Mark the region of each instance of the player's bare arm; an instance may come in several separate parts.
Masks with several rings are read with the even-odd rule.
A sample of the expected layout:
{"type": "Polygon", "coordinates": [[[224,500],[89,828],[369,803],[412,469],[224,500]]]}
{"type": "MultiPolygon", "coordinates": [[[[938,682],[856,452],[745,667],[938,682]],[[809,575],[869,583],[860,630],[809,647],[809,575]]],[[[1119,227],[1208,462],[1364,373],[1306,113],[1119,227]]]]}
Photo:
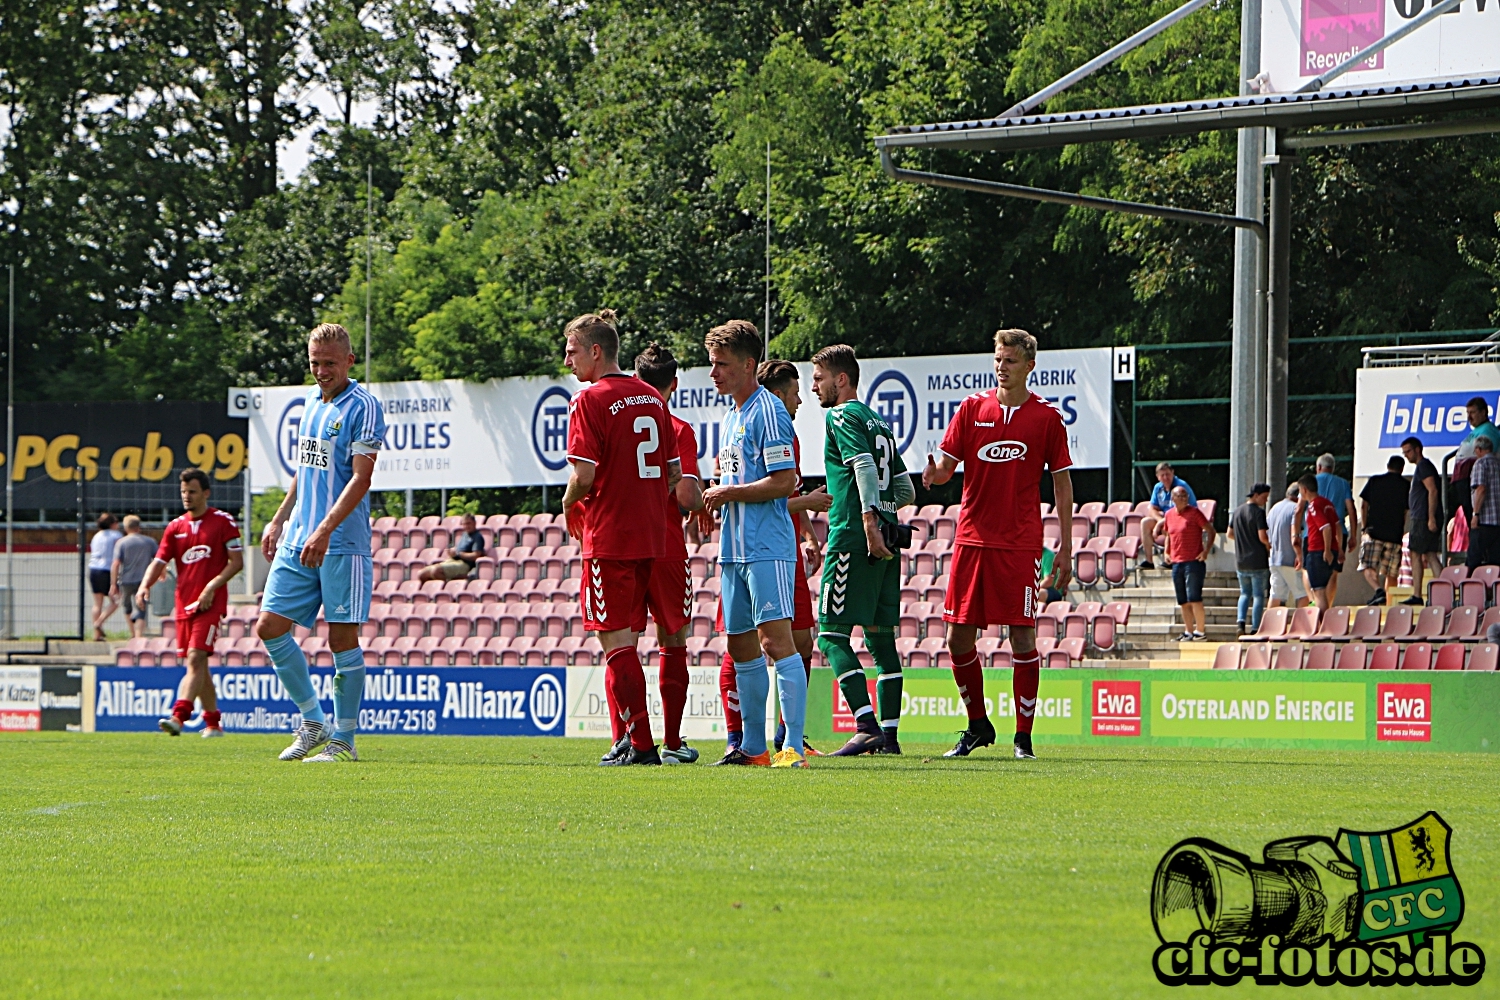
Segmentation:
{"type": "Polygon", "coordinates": [[[368,454],[356,454],[351,457],[353,475],[328,514],[309,536],[302,549],[300,562],[311,569],[322,565],[333,532],[361,502],[369,490],[375,465],[375,456],[368,454]]]}
{"type": "Polygon", "coordinates": [[[680,459],[674,458],[667,463],[668,481],[668,491],[674,495],[683,478],[681,471],[681,464],[680,459]]]}
{"type": "Polygon", "coordinates": [[[296,481],[294,477],[291,485],[273,517],[263,530],[261,544],[262,553],[268,563],[274,560],[278,544],[285,524],[296,504],[296,481]]]}
{"type": "Polygon", "coordinates": [[[204,586],[195,601],[185,606],[184,611],[193,611],[199,608],[205,608],[211,605],[216,592],[242,571],[244,562],[243,551],[230,551],[227,556],[228,560],[224,569],[204,586]]]}
{"type": "Polygon", "coordinates": [[[138,607],[144,607],[149,606],[150,590],[162,577],[165,572],[167,563],[160,559],[153,559],[135,595],[135,601],[138,607]]]}
{"type": "Polygon", "coordinates": [[[673,490],[675,498],[679,506],[683,511],[691,514],[702,509],[703,505],[703,487],[701,481],[695,476],[681,476],[673,490]]]}
{"type": "Polygon", "coordinates": [[[945,453],[940,453],[936,458],[929,452],[927,463],[922,475],[922,480],[924,488],[930,489],[934,486],[943,485],[950,481],[956,471],[959,464],[959,460],[945,453]]]}
{"type": "MultiPolygon", "coordinates": [[[[793,497],[788,500],[788,509],[791,514],[798,515],[804,515],[808,512],[825,512],[832,508],[833,500],[824,486],[819,486],[817,489],[797,497],[793,497]]],[[[804,523],[799,521],[799,528],[804,523]]]]}
{"type": "Polygon", "coordinates": [[[571,463],[571,472],[562,502],[562,508],[569,534],[580,542],[583,540],[584,528],[581,518],[575,517],[573,512],[576,504],[589,493],[593,486],[596,474],[596,468],[593,462],[575,458],[571,463]]]}
{"type": "Polygon", "coordinates": [[[1071,579],[1073,489],[1070,472],[1066,470],[1053,473],[1053,487],[1056,512],[1060,523],[1061,535],[1054,565],[1055,581],[1054,586],[1061,591],[1065,591],[1071,579]]]}
{"type": "Polygon", "coordinates": [[[776,470],[758,481],[742,485],[723,485],[712,487],[704,493],[705,509],[716,511],[728,502],[759,503],[789,497],[796,488],[799,477],[795,469],[776,470]]]}

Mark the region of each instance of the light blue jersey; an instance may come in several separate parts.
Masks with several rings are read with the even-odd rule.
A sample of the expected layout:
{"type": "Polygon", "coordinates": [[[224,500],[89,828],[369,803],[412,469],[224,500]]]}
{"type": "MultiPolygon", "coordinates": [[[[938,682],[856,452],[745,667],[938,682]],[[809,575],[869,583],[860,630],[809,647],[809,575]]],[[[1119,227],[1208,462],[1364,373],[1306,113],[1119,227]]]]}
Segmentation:
{"type": "MultiPolygon", "coordinates": [[[[320,389],[314,387],[308,392],[299,428],[296,464],[296,500],[279,550],[293,556],[299,553],[310,535],[325,518],[353,476],[352,458],[356,455],[373,455],[381,448],[385,432],[385,420],[381,403],[353,379],[332,402],[323,402],[320,389]]],[[[370,555],[369,499],[368,493],[332,533],[327,555],[370,555]]]]}
{"type": "MultiPolygon", "coordinates": [[[[793,423],[782,401],[762,387],[758,387],[742,406],[731,407],[721,423],[719,462],[720,482],[724,485],[747,485],[778,471],[796,468],[793,423]]],[[[772,560],[795,561],[797,556],[795,539],[785,497],[758,503],[731,502],[724,505],[719,558],[720,563],[742,563],[772,560]]]]}

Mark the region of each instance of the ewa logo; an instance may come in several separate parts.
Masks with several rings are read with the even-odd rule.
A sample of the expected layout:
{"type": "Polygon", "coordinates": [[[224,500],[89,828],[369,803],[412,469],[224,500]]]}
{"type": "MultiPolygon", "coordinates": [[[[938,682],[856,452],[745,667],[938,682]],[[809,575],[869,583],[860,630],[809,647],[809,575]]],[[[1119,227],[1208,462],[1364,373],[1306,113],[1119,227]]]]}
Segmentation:
{"type": "Polygon", "coordinates": [[[993,463],[1000,463],[1024,459],[1027,453],[1027,446],[1024,442],[1012,440],[1002,440],[989,443],[978,450],[976,457],[980,460],[993,463]]]}
{"type": "Polygon", "coordinates": [[[210,547],[206,545],[197,545],[191,547],[181,554],[180,560],[182,564],[189,565],[210,557],[211,551],[210,547]]]}
{"type": "Polygon", "coordinates": [[[545,732],[554,729],[562,721],[565,705],[564,691],[555,674],[544,673],[537,676],[530,690],[529,705],[532,720],[537,729],[545,732]]]}

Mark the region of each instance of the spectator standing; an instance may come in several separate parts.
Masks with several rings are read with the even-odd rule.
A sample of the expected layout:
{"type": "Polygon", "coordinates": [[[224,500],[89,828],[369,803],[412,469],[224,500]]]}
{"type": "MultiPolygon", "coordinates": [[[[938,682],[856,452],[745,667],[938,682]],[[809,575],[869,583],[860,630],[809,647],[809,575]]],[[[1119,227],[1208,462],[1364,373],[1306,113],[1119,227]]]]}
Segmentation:
{"type": "Polygon", "coordinates": [[[1152,548],[1146,553],[1147,559],[1141,563],[1142,568],[1153,568],[1154,540],[1157,536],[1157,527],[1173,507],[1172,491],[1180,487],[1186,491],[1190,503],[1196,505],[1197,499],[1190,485],[1184,480],[1176,476],[1173,467],[1165,461],[1159,463],[1156,469],[1157,484],[1153,488],[1149,501],[1152,512],[1142,519],[1142,536],[1152,542],[1152,548]]]}
{"type": "Polygon", "coordinates": [[[1472,469],[1477,457],[1476,448],[1477,442],[1481,437],[1489,439],[1492,452],[1500,451],[1500,432],[1491,421],[1489,407],[1484,398],[1477,396],[1470,399],[1466,406],[1469,431],[1457,450],[1449,487],[1450,506],[1455,517],[1458,509],[1463,509],[1468,522],[1473,523],[1474,505],[1471,498],[1472,469]]]}
{"type": "Polygon", "coordinates": [[[1180,641],[1203,641],[1206,637],[1202,591],[1206,569],[1206,555],[1214,543],[1215,531],[1205,516],[1192,500],[1186,486],[1177,486],[1171,492],[1172,508],[1168,510],[1156,531],[1162,538],[1167,558],[1171,565],[1176,599],[1182,611],[1185,626],[1180,641]]]}
{"type": "Polygon", "coordinates": [[[1387,473],[1369,478],[1361,494],[1361,519],[1366,537],[1359,554],[1359,567],[1374,591],[1368,606],[1385,606],[1388,590],[1397,584],[1402,554],[1402,542],[1407,518],[1409,487],[1403,475],[1405,461],[1400,455],[1392,455],[1388,461],[1387,473]]]}
{"type": "Polygon", "coordinates": [[[116,527],[118,522],[114,515],[106,512],[100,514],[96,523],[98,529],[90,542],[90,554],[88,559],[89,581],[93,596],[93,616],[94,640],[101,641],[107,639],[102,626],[119,606],[118,600],[109,599],[107,611],[104,607],[111,590],[111,570],[113,563],[115,545],[123,535],[116,527]]]}
{"type": "Polygon", "coordinates": [[[1471,525],[1466,564],[1471,570],[1478,566],[1500,564],[1500,457],[1496,456],[1492,442],[1487,436],[1478,436],[1475,442],[1475,461],[1471,471],[1472,497],[1474,516],[1471,525]]]}
{"type": "Polygon", "coordinates": [[[1293,529],[1298,509],[1299,487],[1294,483],[1287,487],[1284,498],[1267,512],[1270,561],[1270,607],[1288,606],[1298,608],[1305,606],[1308,596],[1302,578],[1302,539],[1294,534],[1293,529]]]}
{"type": "MultiPolygon", "coordinates": [[[[1319,495],[1328,500],[1333,507],[1341,523],[1341,529],[1347,545],[1346,552],[1353,552],[1359,536],[1359,519],[1349,481],[1335,475],[1335,457],[1331,454],[1325,453],[1316,459],[1316,475],[1319,495]]],[[[1327,588],[1327,598],[1330,606],[1335,602],[1339,575],[1345,556],[1341,552],[1337,562],[1339,567],[1332,570],[1327,588]]]]}
{"type": "Polygon", "coordinates": [[[157,540],[143,533],[140,518],[132,514],[123,519],[124,536],[116,542],[111,570],[110,598],[122,603],[132,635],[138,638],[144,636],[150,607],[135,601],[135,594],[156,554],[158,546],[157,540]]]}
{"type": "Polygon", "coordinates": [[[430,565],[419,572],[417,578],[424,582],[435,580],[446,581],[467,578],[471,573],[486,550],[483,535],[478,531],[476,517],[470,513],[462,516],[460,532],[446,552],[444,561],[430,565]]]}
{"type": "Polygon", "coordinates": [[[1235,543],[1237,573],[1240,590],[1237,614],[1237,623],[1239,634],[1258,630],[1267,600],[1270,574],[1270,544],[1266,512],[1271,486],[1260,482],[1254,485],[1246,500],[1232,515],[1228,531],[1229,536],[1235,543]]]}
{"type": "Polygon", "coordinates": [[[1308,529],[1304,561],[1308,587],[1314,602],[1321,611],[1329,608],[1328,586],[1333,570],[1340,564],[1344,546],[1339,517],[1332,503],[1319,494],[1317,476],[1308,473],[1299,479],[1300,501],[1306,508],[1308,529]]]}
{"type": "Polygon", "coordinates": [[[1435,577],[1442,569],[1442,540],[1438,512],[1438,471],[1431,461],[1424,456],[1422,442],[1413,435],[1402,442],[1401,449],[1408,462],[1415,466],[1408,497],[1409,520],[1408,527],[1408,550],[1410,554],[1413,580],[1413,593],[1403,604],[1423,605],[1423,587],[1424,575],[1429,569],[1435,577]]]}

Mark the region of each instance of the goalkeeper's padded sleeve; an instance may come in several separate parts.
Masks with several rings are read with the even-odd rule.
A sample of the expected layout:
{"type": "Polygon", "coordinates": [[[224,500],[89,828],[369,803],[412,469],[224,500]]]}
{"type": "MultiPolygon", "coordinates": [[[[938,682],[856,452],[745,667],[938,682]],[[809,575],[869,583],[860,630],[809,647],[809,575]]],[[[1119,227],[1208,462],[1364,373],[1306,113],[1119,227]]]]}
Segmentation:
{"type": "Polygon", "coordinates": [[[852,457],[848,463],[854,472],[859,494],[861,509],[880,509],[880,492],[878,475],[873,457],[867,453],[862,453],[852,457]]]}
{"type": "Polygon", "coordinates": [[[915,499],[915,488],[908,473],[903,473],[896,476],[893,485],[893,501],[897,510],[912,503],[915,499]]]}

